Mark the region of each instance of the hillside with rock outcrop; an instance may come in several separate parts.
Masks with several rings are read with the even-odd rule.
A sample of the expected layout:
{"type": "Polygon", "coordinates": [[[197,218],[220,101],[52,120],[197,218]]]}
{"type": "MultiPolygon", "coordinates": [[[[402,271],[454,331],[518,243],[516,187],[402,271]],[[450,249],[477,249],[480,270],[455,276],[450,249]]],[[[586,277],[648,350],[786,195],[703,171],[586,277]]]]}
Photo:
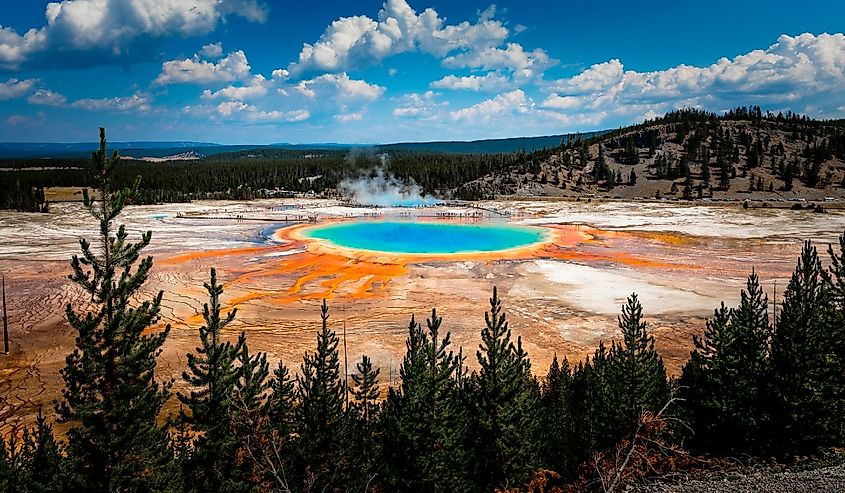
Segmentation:
{"type": "Polygon", "coordinates": [[[822,200],[826,197],[845,200],[845,121],[816,121],[799,115],[763,113],[758,107],[736,109],[721,115],[693,110],[679,110],[639,125],[624,128],[590,139],[575,139],[558,147],[528,154],[514,164],[467,183],[454,192],[462,198],[524,197],[581,197],[736,200],[822,200]]]}

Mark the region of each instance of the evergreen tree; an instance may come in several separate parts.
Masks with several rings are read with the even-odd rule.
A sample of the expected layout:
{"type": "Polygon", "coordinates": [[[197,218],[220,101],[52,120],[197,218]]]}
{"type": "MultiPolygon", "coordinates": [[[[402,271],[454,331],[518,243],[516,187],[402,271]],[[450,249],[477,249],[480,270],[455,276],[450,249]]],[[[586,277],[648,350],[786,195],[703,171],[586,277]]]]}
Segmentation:
{"type": "Polygon", "coordinates": [[[88,240],[81,239],[82,258],[74,254],[71,264],[73,271],[69,278],[90,295],[93,310],[81,316],[68,304],[66,311],[68,321],[76,332],[76,348],[66,358],[66,366],[61,372],[65,384],[62,400],[55,405],[61,421],[69,424],[67,452],[77,480],[76,489],[92,492],[110,492],[120,490],[142,491],[154,488],[158,479],[158,470],[167,460],[167,433],[157,425],[156,419],[169,394],[169,384],[161,385],[155,379],[156,359],[169,332],[169,326],[160,331],[147,331],[158,321],[162,293],[132,308],[132,301],[146,280],[152,265],[152,257],[145,258],[132,270],[143,248],[149,244],[151,232],[144,233],[138,243],[129,243],[127,230],[121,225],[115,230],[114,221],[137,190],[139,181],[130,189],[115,190],[112,185],[112,172],[121,160],[116,151],[109,157],[106,152],[105,130],[100,128],[100,149],[93,153],[94,185],[100,191],[101,199],[95,202],[84,190],[84,204],[99,223],[98,248],[94,249],[88,240]]]}
{"type": "Polygon", "coordinates": [[[587,459],[592,452],[604,449],[616,443],[624,432],[620,422],[618,377],[616,373],[617,367],[612,363],[611,353],[601,340],[598,347],[594,352],[592,360],[588,359],[573,375],[573,401],[575,428],[581,431],[576,452],[580,463],[587,459]]]}
{"type": "Polygon", "coordinates": [[[262,465],[255,462],[261,460],[261,450],[255,451],[251,443],[265,431],[266,427],[263,413],[266,409],[266,394],[269,369],[265,353],[250,354],[248,346],[245,342],[240,348],[237,357],[238,364],[237,379],[234,386],[230,413],[231,427],[237,443],[237,460],[231,464],[231,475],[236,481],[229,490],[234,491],[252,490],[252,484],[257,478],[262,465]]]}
{"type": "Polygon", "coordinates": [[[269,366],[267,362],[265,353],[259,353],[253,356],[249,353],[248,345],[244,343],[241,347],[237,359],[239,364],[238,373],[238,378],[235,384],[234,393],[236,404],[241,410],[258,410],[265,407],[265,392],[268,388],[267,379],[269,372],[269,366]]]}
{"type": "MultiPolygon", "coordinates": [[[[592,388],[590,384],[593,376],[592,361],[588,356],[585,361],[579,362],[572,371],[571,398],[572,399],[571,416],[575,432],[569,444],[569,448],[574,457],[574,463],[580,464],[587,459],[592,450],[592,442],[595,434],[592,426],[593,422],[590,418],[592,405],[596,403],[590,399],[592,388]]],[[[599,348],[605,347],[601,341],[599,348]]]]}
{"type": "Polygon", "coordinates": [[[268,385],[271,391],[267,401],[267,408],[265,412],[269,418],[271,427],[284,441],[288,441],[296,431],[296,383],[285,364],[280,360],[268,385]]]}
{"type": "Polygon", "coordinates": [[[380,408],[378,379],[380,370],[373,368],[372,363],[368,356],[364,355],[356,367],[357,372],[352,375],[354,386],[351,391],[353,398],[353,403],[351,407],[354,435],[354,447],[349,451],[358,462],[359,468],[358,480],[356,486],[363,488],[376,476],[379,463],[379,456],[377,426],[380,408]]]}
{"type": "Polygon", "coordinates": [[[702,165],[701,170],[701,179],[704,187],[709,188],[710,186],[711,175],[710,168],[709,164],[705,161],[702,165]]]}
{"type": "Polygon", "coordinates": [[[300,447],[303,480],[313,481],[319,489],[337,484],[341,474],[340,469],[345,466],[340,463],[342,447],[340,440],[341,429],[344,425],[344,397],[346,390],[340,375],[338,348],[339,340],[335,332],[328,328],[329,309],[324,299],[321,308],[322,327],[317,336],[316,350],[305,354],[300,373],[297,378],[298,420],[301,434],[300,447]]]}
{"type": "Polygon", "coordinates": [[[544,467],[557,472],[563,476],[568,476],[574,473],[578,464],[575,454],[575,434],[573,412],[573,377],[568,361],[565,357],[562,363],[558,362],[557,354],[555,355],[547,375],[543,382],[541,390],[542,420],[541,438],[544,467]]]}
{"type": "Polygon", "coordinates": [[[728,191],[730,186],[731,174],[731,169],[730,165],[728,161],[722,157],[719,157],[717,163],[719,174],[719,185],[720,189],[724,191],[728,191]]]}
{"type": "Polygon", "coordinates": [[[203,306],[203,318],[206,324],[199,328],[200,346],[196,347],[195,353],[188,353],[187,360],[188,371],[182,373],[182,378],[191,390],[186,394],[178,393],[177,397],[184,407],[180,415],[181,420],[186,423],[197,437],[185,463],[186,485],[191,491],[235,491],[244,489],[236,463],[239,442],[232,432],[231,419],[233,393],[241,372],[235,363],[246,344],[245,336],[242,332],[235,344],[221,340],[222,332],[235,318],[237,309],[232,309],[226,316],[221,316],[220,296],[223,292],[223,286],[217,283],[216,269],[211,268],[210,281],[204,284],[210,300],[203,306]]]}
{"type": "Polygon", "coordinates": [[[4,437],[0,437],[0,491],[23,493],[43,493],[65,491],[62,451],[60,444],[56,441],[52,428],[47,422],[45,417],[39,413],[35,425],[25,430],[19,439],[13,432],[7,441],[4,437]]]}
{"type": "Polygon", "coordinates": [[[449,350],[451,334],[440,335],[441,319],[433,309],[432,316],[427,321],[425,330],[412,317],[409,324],[405,356],[400,371],[401,384],[398,390],[390,389],[383,414],[384,444],[384,460],[391,485],[401,491],[465,491],[469,489],[466,479],[468,453],[465,445],[467,426],[466,405],[462,398],[462,357],[449,350]]]}
{"type": "Polygon", "coordinates": [[[804,246],[799,262],[786,290],[771,344],[771,394],[773,401],[770,406],[774,414],[774,435],[776,450],[785,453],[804,451],[817,445],[829,443],[832,437],[825,426],[831,421],[831,409],[824,397],[832,392],[829,368],[832,356],[828,338],[832,308],[829,291],[822,277],[823,270],[815,247],[808,240],[804,246]]]}
{"type": "Polygon", "coordinates": [[[683,198],[686,200],[691,200],[693,197],[693,191],[692,182],[688,175],[685,181],[683,192],[683,198]]]}
{"type": "Polygon", "coordinates": [[[351,391],[354,401],[354,407],[365,429],[369,429],[378,417],[379,403],[378,377],[380,372],[378,368],[374,369],[371,361],[368,356],[364,355],[361,361],[356,366],[357,373],[352,374],[354,387],[351,391]]]}
{"type": "MultiPolygon", "coordinates": [[[[273,463],[273,469],[265,470],[263,475],[266,482],[280,486],[279,481],[287,482],[286,486],[291,487],[296,471],[296,462],[300,446],[299,425],[297,421],[298,407],[296,382],[281,359],[267,384],[270,391],[259,417],[262,425],[258,431],[259,438],[264,439],[263,447],[257,447],[259,451],[258,462],[273,463]]],[[[244,430],[248,435],[251,430],[244,430]]],[[[253,432],[256,426],[252,425],[253,432]]],[[[258,468],[263,464],[257,464],[258,468]]]]}
{"type": "Polygon", "coordinates": [[[629,137],[626,142],[626,145],[624,153],[626,163],[630,165],[635,165],[639,163],[639,150],[635,145],[633,137],[629,137]]]}
{"type": "Polygon", "coordinates": [[[47,422],[46,417],[39,412],[33,430],[24,434],[23,443],[29,471],[29,484],[24,488],[16,490],[22,492],[28,491],[34,493],[59,491],[64,488],[63,453],[63,448],[56,439],[51,425],[47,422]]]}
{"type": "Polygon", "coordinates": [[[828,250],[831,264],[825,276],[825,281],[830,293],[830,299],[832,304],[830,321],[827,325],[829,330],[826,336],[829,342],[830,356],[829,373],[826,378],[831,382],[830,389],[830,395],[826,396],[833,409],[832,420],[827,427],[833,439],[841,443],[845,442],[845,233],[838,240],[838,251],[830,244],[828,250]]]}
{"type": "Polygon", "coordinates": [[[723,304],[707,322],[703,338],[693,337],[695,348],[682,372],[681,389],[686,400],[684,405],[689,423],[694,433],[692,443],[699,449],[721,454],[762,452],[766,416],[764,396],[770,329],[767,308],[768,299],[763,292],[756,274],[752,273],[748,280],[746,289],[741,292],[741,300],[738,308],[729,311],[723,304]]]}
{"type": "Polygon", "coordinates": [[[654,337],[649,333],[647,325],[642,319],[642,307],[636,294],[631,294],[622,308],[622,313],[618,318],[618,323],[622,333],[622,343],[613,342],[610,352],[610,359],[620,386],[618,390],[618,407],[620,414],[620,429],[626,431],[636,424],[642,412],[647,410],[654,411],[658,410],[669,400],[669,389],[665,369],[662,360],[654,348],[654,337]]]}
{"type": "Polygon", "coordinates": [[[477,352],[480,372],[474,375],[473,384],[476,402],[477,428],[474,432],[478,448],[475,452],[477,462],[476,481],[479,490],[489,491],[507,484],[523,484],[539,465],[539,388],[530,371],[530,361],[521,344],[521,338],[517,338],[516,344],[512,343],[510,330],[495,287],[490,302],[491,310],[485,313],[486,326],[482,329],[481,336],[482,341],[477,352]]]}

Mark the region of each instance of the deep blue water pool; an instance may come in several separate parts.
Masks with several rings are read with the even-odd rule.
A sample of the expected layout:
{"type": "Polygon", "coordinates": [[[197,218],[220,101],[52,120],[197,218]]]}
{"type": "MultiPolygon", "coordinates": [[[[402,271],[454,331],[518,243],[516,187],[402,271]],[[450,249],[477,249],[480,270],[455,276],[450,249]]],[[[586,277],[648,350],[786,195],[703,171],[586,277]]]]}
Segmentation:
{"type": "Polygon", "coordinates": [[[315,227],[304,232],[307,237],[319,239],[340,247],[382,252],[410,254],[442,254],[498,251],[530,245],[544,240],[546,234],[541,228],[500,224],[464,224],[406,221],[355,221],[315,227]]]}

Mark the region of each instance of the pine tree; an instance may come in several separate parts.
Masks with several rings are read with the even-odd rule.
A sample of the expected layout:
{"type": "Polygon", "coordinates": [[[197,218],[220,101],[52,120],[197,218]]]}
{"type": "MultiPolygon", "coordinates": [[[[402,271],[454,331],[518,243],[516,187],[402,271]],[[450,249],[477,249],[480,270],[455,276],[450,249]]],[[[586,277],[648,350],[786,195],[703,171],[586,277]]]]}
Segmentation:
{"type": "Polygon", "coordinates": [[[143,248],[149,244],[151,232],[144,233],[139,243],[130,243],[124,226],[114,227],[115,219],[138,190],[139,180],[131,189],[113,190],[112,173],[121,160],[116,152],[107,157],[105,130],[100,128],[100,149],[93,153],[94,185],[101,192],[101,200],[95,201],[84,191],[84,204],[99,223],[98,248],[94,249],[89,241],[81,238],[82,257],[74,256],[71,263],[73,273],[69,278],[90,295],[93,311],[81,316],[68,304],[66,311],[68,321],[77,333],[75,350],[66,357],[66,366],[61,372],[64,382],[63,399],[55,405],[61,421],[70,424],[67,451],[79,484],[75,487],[89,492],[150,489],[156,484],[158,468],[164,463],[167,451],[166,433],[155,421],[169,394],[169,384],[159,384],[155,379],[156,359],[169,332],[169,326],[160,331],[148,331],[158,320],[163,293],[134,307],[131,302],[146,280],[152,265],[152,257],[145,258],[132,270],[143,248]]]}
{"type": "Polygon", "coordinates": [[[774,415],[775,444],[778,451],[785,453],[804,451],[817,445],[828,443],[831,438],[825,425],[831,420],[831,410],[824,398],[831,390],[828,375],[831,351],[827,337],[831,313],[830,295],[822,277],[822,267],[815,246],[806,241],[796,269],[786,290],[771,344],[771,393],[773,401],[770,405],[774,415]]]}
{"type": "Polygon", "coordinates": [[[432,433],[423,427],[432,425],[429,421],[421,419],[424,408],[419,402],[423,401],[423,397],[426,364],[424,349],[427,344],[425,335],[413,314],[409,320],[406,350],[400,370],[400,385],[399,389],[389,388],[382,416],[383,442],[383,460],[386,470],[388,483],[397,490],[414,488],[422,490],[425,478],[424,468],[413,451],[422,449],[422,441],[432,433]]]}
{"type": "MultiPolygon", "coordinates": [[[[593,379],[593,369],[591,358],[587,357],[585,361],[580,362],[575,367],[572,373],[572,380],[571,391],[572,405],[571,410],[573,426],[575,432],[569,444],[569,448],[573,454],[575,463],[579,464],[588,458],[593,449],[592,444],[595,436],[591,411],[596,402],[591,400],[593,388],[591,384],[593,379]]],[[[602,341],[598,347],[605,350],[602,341]]]]}
{"type": "Polygon", "coordinates": [[[654,337],[649,333],[647,325],[642,319],[642,307],[636,294],[631,294],[622,308],[622,313],[618,318],[618,324],[622,334],[622,343],[613,342],[610,352],[610,358],[620,385],[618,397],[621,430],[626,431],[635,425],[644,410],[657,411],[669,400],[669,391],[665,368],[660,357],[654,348],[654,337]]]}
{"type": "Polygon", "coordinates": [[[838,240],[838,251],[830,244],[828,250],[831,263],[825,276],[825,282],[828,288],[832,305],[827,336],[831,360],[828,366],[829,372],[826,378],[830,381],[830,393],[827,397],[833,409],[832,420],[827,427],[834,440],[838,439],[839,444],[845,442],[845,377],[845,319],[845,233],[838,240]]]}
{"type": "Polygon", "coordinates": [[[683,192],[682,192],[684,200],[692,200],[693,196],[693,191],[692,182],[688,175],[685,181],[684,186],[683,192]]]}
{"type": "Polygon", "coordinates": [[[701,179],[704,187],[709,188],[710,186],[711,175],[710,168],[709,164],[705,161],[702,165],[701,170],[701,179]]]}
{"type": "Polygon", "coordinates": [[[721,157],[720,156],[717,163],[719,174],[719,185],[720,189],[724,191],[728,191],[730,186],[731,175],[731,171],[730,166],[727,160],[721,157]]]}
{"type": "Polygon", "coordinates": [[[231,464],[232,483],[226,490],[233,491],[250,491],[264,464],[255,463],[262,460],[260,447],[256,442],[267,429],[263,413],[267,407],[266,399],[267,381],[269,369],[265,353],[250,354],[248,346],[245,342],[240,348],[237,357],[238,364],[237,379],[234,386],[230,411],[231,427],[237,443],[237,460],[231,464]]]}
{"type": "Polygon", "coordinates": [[[531,376],[530,361],[521,344],[521,338],[514,344],[511,339],[511,331],[494,286],[490,312],[485,313],[486,326],[482,329],[481,336],[482,341],[477,352],[480,372],[474,376],[473,381],[478,419],[476,434],[477,449],[475,453],[478,464],[476,479],[478,489],[487,491],[509,484],[522,484],[539,464],[539,401],[539,391],[536,380],[531,376]]]}
{"type": "Polygon", "coordinates": [[[463,373],[461,354],[456,355],[448,348],[451,344],[449,332],[442,337],[439,330],[443,319],[437,316],[436,310],[432,310],[432,316],[426,322],[426,330],[412,317],[409,324],[405,356],[400,371],[401,384],[398,390],[390,389],[383,413],[384,445],[384,459],[391,485],[401,491],[462,491],[469,488],[466,479],[468,452],[465,447],[466,433],[466,405],[461,393],[463,373]]]}
{"type": "Polygon", "coordinates": [[[315,351],[304,356],[300,374],[297,378],[299,408],[297,416],[301,432],[302,475],[311,475],[319,489],[329,485],[334,485],[340,474],[340,452],[342,448],[339,438],[344,418],[343,402],[346,390],[340,375],[338,348],[339,340],[335,332],[328,328],[329,310],[324,299],[321,309],[322,328],[317,337],[317,346],[315,351]]]}
{"type": "Polygon", "coordinates": [[[240,421],[246,421],[245,437],[240,440],[252,440],[256,441],[252,455],[259,463],[255,465],[258,473],[265,481],[264,486],[274,484],[285,492],[285,487],[290,488],[295,475],[300,444],[296,382],[281,359],[267,384],[269,392],[262,409],[257,413],[253,412],[241,417],[240,421]],[[256,413],[258,425],[250,420],[256,413]]]}
{"type": "Polygon", "coordinates": [[[0,437],[0,491],[23,493],[43,493],[65,491],[66,487],[63,466],[62,447],[56,440],[51,427],[44,416],[39,413],[35,425],[30,428],[26,428],[19,439],[13,432],[7,441],[4,437],[0,437]]]}
{"type": "Polygon", "coordinates": [[[620,409],[621,379],[618,373],[619,366],[614,363],[611,352],[601,340],[598,347],[594,352],[593,357],[577,367],[573,375],[573,419],[575,429],[580,431],[576,435],[573,448],[578,464],[589,458],[593,452],[605,449],[617,443],[630,426],[624,422],[620,409]]]}
{"type": "Polygon", "coordinates": [[[234,387],[234,397],[236,406],[241,410],[257,411],[265,407],[265,392],[268,388],[267,379],[269,372],[269,367],[265,353],[259,353],[254,356],[250,354],[248,345],[244,343],[241,347],[237,359],[239,364],[237,380],[234,387]]]}
{"type": "Polygon", "coordinates": [[[735,400],[734,411],[739,430],[735,432],[735,440],[752,445],[756,442],[759,431],[767,417],[764,413],[765,404],[761,401],[768,367],[769,344],[772,330],[769,322],[768,307],[768,298],[759,283],[759,278],[753,269],[744,290],[740,293],[740,304],[732,313],[731,326],[733,353],[727,363],[729,371],[726,376],[725,389],[734,395],[727,395],[735,400]]]}
{"type": "Polygon", "coordinates": [[[56,439],[51,425],[47,422],[46,417],[39,412],[32,432],[25,433],[23,441],[25,447],[29,472],[29,482],[28,487],[17,491],[44,492],[60,491],[64,486],[63,455],[63,447],[56,439]]]}
{"type": "Polygon", "coordinates": [[[350,410],[354,433],[353,440],[354,445],[349,451],[358,464],[358,474],[353,482],[357,486],[364,488],[376,476],[379,465],[378,435],[377,428],[380,407],[379,400],[379,386],[378,379],[380,370],[373,368],[370,358],[364,354],[361,361],[356,366],[356,372],[352,376],[354,386],[351,390],[353,401],[350,410]]]}
{"type": "Polygon", "coordinates": [[[295,432],[296,402],[296,383],[285,364],[280,360],[269,383],[271,392],[267,402],[267,408],[265,412],[269,418],[272,429],[277,432],[283,441],[288,441],[295,432]]]}
{"type": "Polygon", "coordinates": [[[206,324],[199,328],[200,345],[195,349],[196,353],[187,353],[188,371],[182,373],[182,378],[191,390],[186,394],[179,392],[177,396],[184,407],[180,417],[197,435],[190,457],[186,462],[187,485],[196,491],[219,491],[224,489],[231,490],[241,480],[237,476],[237,468],[233,466],[236,461],[238,442],[231,429],[232,396],[240,374],[236,361],[247,341],[242,332],[236,343],[221,341],[222,332],[235,318],[238,309],[233,309],[223,318],[220,313],[220,296],[223,292],[223,286],[217,283],[217,271],[211,268],[211,279],[204,285],[209,297],[208,302],[204,304],[202,315],[206,324]]]}
{"type": "Polygon", "coordinates": [[[578,463],[575,456],[573,404],[573,379],[568,360],[564,358],[562,364],[558,362],[557,354],[555,355],[547,375],[542,384],[541,393],[542,417],[543,421],[541,434],[542,452],[545,467],[557,472],[565,477],[574,473],[578,463]]]}
{"type": "Polygon", "coordinates": [[[767,308],[768,301],[760,286],[757,275],[752,273],[742,294],[739,307],[729,311],[723,304],[707,322],[704,337],[693,337],[695,348],[683,370],[680,385],[685,400],[684,405],[689,423],[694,432],[692,442],[698,449],[718,453],[750,453],[762,451],[766,417],[764,397],[770,330],[767,308]]]}
{"type": "Polygon", "coordinates": [[[356,366],[357,372],[352,375],[354,387],[351,391],[354,401],[354,407],[360,418],[361,422],[367,431],[378,418],[379,402],[378,378],[380,371],[377,367],[375,370],[369,357],[364,355],[361,361],[356,366]]]}

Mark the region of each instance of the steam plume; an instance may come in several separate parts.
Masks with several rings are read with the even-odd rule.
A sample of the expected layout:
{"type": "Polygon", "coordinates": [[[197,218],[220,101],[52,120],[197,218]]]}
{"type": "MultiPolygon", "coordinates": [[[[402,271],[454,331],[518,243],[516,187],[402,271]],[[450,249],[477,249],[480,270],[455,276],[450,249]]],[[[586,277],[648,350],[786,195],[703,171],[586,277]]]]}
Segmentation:
{"type": "Polygon", "coordinates": [[[434,205],[438,202],[435,198],[422,193],[422,188],[411,179],[404,182],[383,169],[387,164],[388,158],[387,154],[379,154],[381,165],[375,172],[352,179],[344,179],[338,184],[338,192],[345,198],[363,205],[386,207],[412,207],[434,205]]]}

